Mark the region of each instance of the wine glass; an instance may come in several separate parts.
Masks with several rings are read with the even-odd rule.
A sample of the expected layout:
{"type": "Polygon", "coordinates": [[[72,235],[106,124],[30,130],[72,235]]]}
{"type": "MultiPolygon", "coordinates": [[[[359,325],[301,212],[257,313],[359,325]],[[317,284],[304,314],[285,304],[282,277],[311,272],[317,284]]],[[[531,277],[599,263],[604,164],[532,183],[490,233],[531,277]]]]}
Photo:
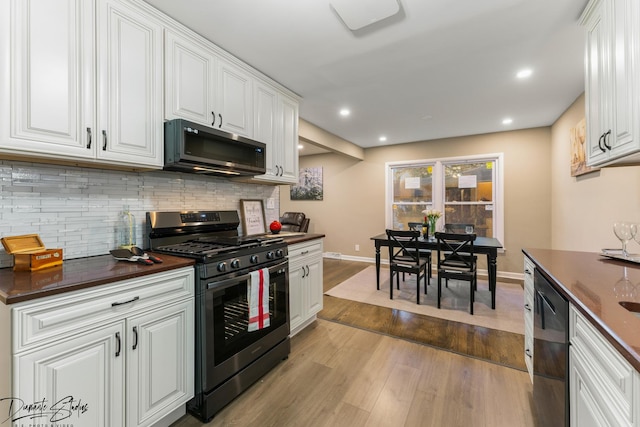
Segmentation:
{"type": "Polygon", "coordinates": [[[613,229],[616,236],[622,243],[622,254],[624,257],[628,257],[628,253],[626,249],[627,242],[635,237],[637,233],[637,228],[636,224],[631,223],[623,221],[618,221],[614,223],[613,229]]]}

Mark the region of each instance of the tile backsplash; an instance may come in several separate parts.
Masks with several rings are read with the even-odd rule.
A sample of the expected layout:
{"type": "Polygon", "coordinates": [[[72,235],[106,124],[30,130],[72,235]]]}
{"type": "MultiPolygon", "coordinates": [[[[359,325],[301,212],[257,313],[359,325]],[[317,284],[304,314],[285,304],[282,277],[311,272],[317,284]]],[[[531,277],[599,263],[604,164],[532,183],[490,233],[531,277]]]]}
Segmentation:
{"type": "MultiPolygon", "coordinates": [[[[142,172],[127,172],[0,160],[0,237],[28,234],[39,234],[45,246],[49,248],[62,248],[66,259],[106,254],[115,247],[116,227],[120,213],[125,205],[129,206],[131,213],[135,216],[137,246],[144,247],[146,212],[161,210],[240,210],[240,199],[260,199],[264,201],[267,224],[279,216],[279,187],[236,182],[221,178],[162,171],[142,172]],[[267,199],[273,199],[275,205],[269,210],[267,199]]],[[[0,267],[12,267],[12,258],[0,246],[0,267]]],[[[240,224],[239,233],[243,232],[240,224]]]]}

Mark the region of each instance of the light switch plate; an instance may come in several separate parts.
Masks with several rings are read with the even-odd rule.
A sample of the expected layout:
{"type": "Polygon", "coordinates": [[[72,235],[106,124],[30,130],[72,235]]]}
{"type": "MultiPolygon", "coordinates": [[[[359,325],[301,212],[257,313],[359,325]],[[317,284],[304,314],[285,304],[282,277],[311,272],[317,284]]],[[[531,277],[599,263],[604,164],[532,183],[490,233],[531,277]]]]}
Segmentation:
{"type": "Polygon", "coordinates": [[[267,209],[274,209],[275,207],[275,200],[272,198],[268,198],[267,201],[267,209]]]}

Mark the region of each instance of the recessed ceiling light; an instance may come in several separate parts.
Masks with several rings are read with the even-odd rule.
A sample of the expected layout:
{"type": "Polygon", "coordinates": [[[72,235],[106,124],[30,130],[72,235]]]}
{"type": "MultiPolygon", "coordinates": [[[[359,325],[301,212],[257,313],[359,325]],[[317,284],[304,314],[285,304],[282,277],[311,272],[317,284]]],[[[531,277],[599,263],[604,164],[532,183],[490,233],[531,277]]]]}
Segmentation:
{"type": "Polygon", "coordinates": [[[510,118],[506,118],[502,120],[502,124],[504,125],[508,125],[512,123],[513,121],[514,120],[510,118]]]}
{"type": "Polygon", "coordinates": [[[531,76],[533,71],[532,70],[527,68],[528,69],[523,69],[519,71],[516,75],[517,78],[522,79],[527,78],[531,76]]]}
{"type": "Polygon", "coordinates": [[[305,147],[301,144],[298,144],[298,149],[300,150],[304,148],[305,147]]]}
{"type": "Polygon", "coordinates": [[[384,142],[387,141],[387,137],[385,136],[380,136],[379,139],[380,142],[384,142]]]}
{"type": "Polygon", "coordinates": [[[350,115],[350,110],[346,108],[344,108],[340,110],[340,115],[344,117],[345,117],[350,115]]]}

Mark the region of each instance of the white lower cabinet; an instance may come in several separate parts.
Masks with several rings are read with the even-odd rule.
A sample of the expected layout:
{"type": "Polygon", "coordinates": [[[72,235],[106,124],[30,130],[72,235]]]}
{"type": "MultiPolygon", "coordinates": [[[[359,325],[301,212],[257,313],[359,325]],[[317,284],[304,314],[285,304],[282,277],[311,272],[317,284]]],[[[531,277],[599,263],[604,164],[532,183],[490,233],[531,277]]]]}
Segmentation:
{"type": "Polygon", "coordinates": [[[571,305],[570,310],[570,355],[569,359],[570,403],[570,412],[571,425],[576,427],[593,426],[639,426],[640,422],[637,411],[640,407],[640,377],[638,373],[597,330],[590,322],[571,305]]]}
{"type": "Polygon", "coordinates": [[[291,336],[295,335],[316,319],[317,313],[323,309],[323,265],[322,261],[323,243],[322,238],[316,240],[290,245],[288,250],[289,256],[289,286],[290,308],[290,324],[291,336]]]}
{"type": "Polygon", "coordinates": [[[158,423],[168,424],[184,412],[184,404],[193,397],[194,383],[194,273],[190,267],[81,291],[19,304],[12,308],[12,322],[14,338],[13,351],[13,394],[25,405],[43,403],[47,407],[42,411],[29,412],[26,405],[16,410],[12,418],[28,417],[29,423],[47,425],[55,422],[79,426],[149,426],[158,423]]]}
{"type": "Polygon", "coordinates": [[[532,261],[525,256],[524,261],[524,340],[524,360],[531,380],[533,383],[533,369],[534,347],[534,290],[534,275],[535,267],[532,261]]]}

